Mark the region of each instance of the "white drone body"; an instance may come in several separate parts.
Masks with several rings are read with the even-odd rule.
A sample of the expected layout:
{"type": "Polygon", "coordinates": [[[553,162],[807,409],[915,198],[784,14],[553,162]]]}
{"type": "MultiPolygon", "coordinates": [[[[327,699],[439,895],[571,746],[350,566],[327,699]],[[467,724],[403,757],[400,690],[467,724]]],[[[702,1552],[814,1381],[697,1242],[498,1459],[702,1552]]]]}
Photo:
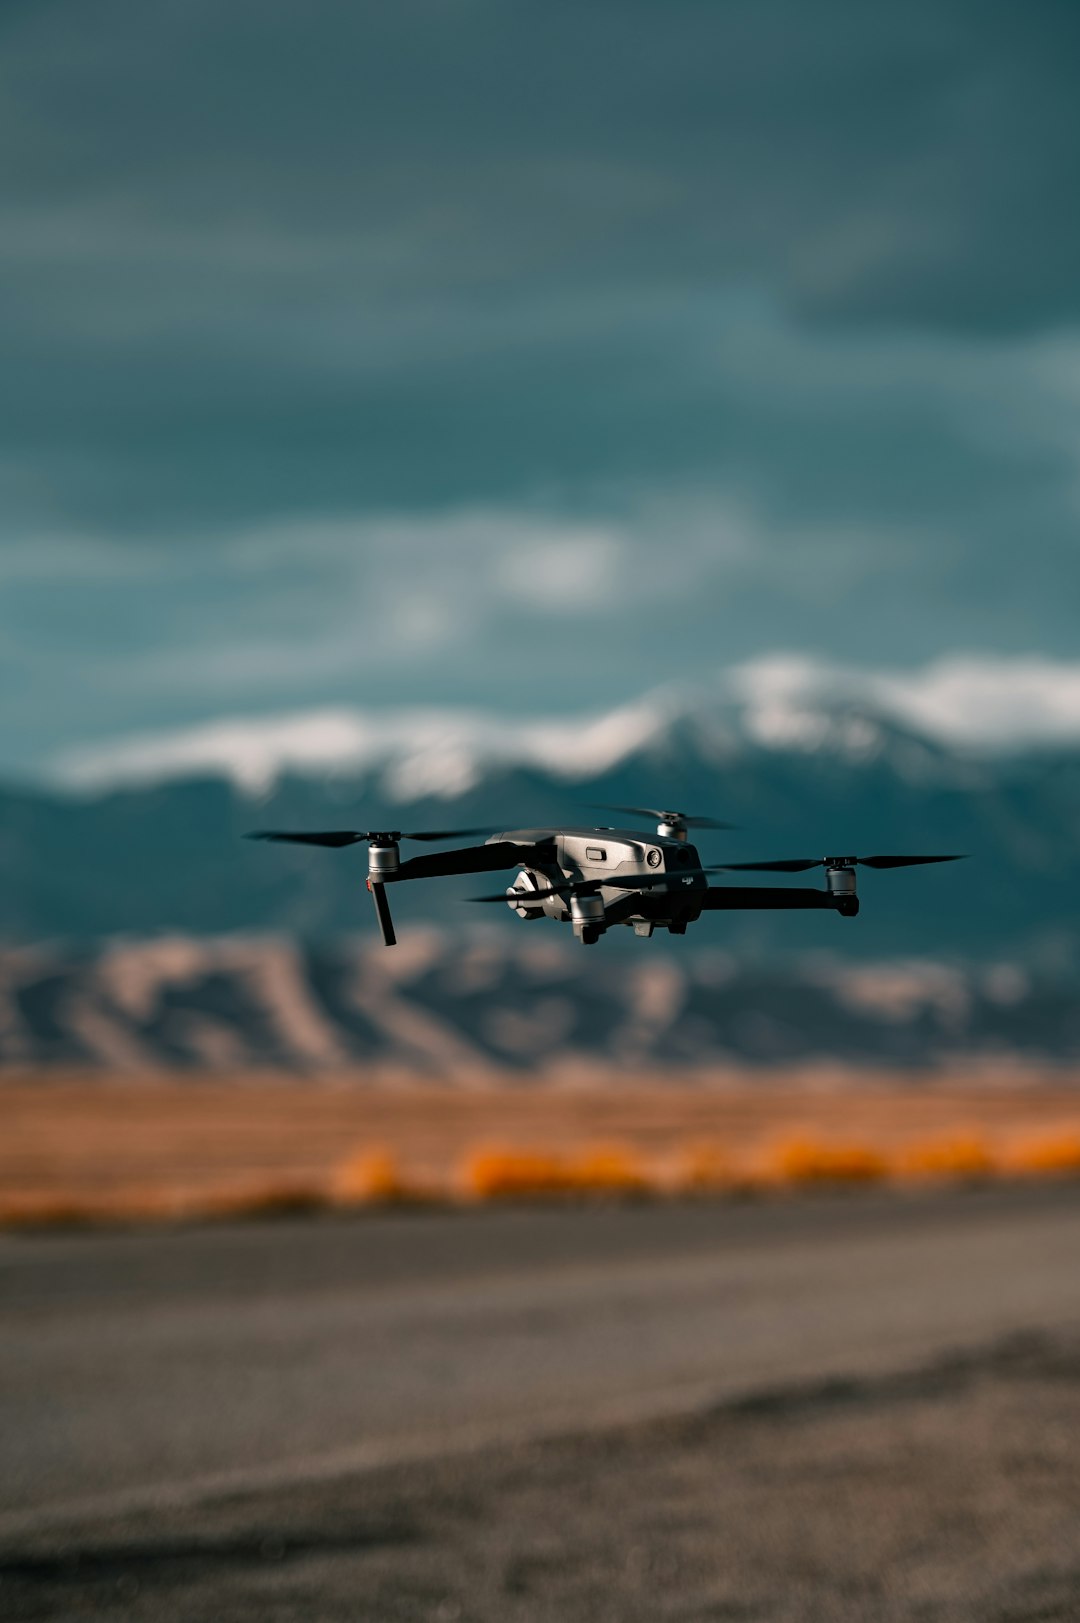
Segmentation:
{"type": "Polygon", "coordinates": [[[658,924],[683,934],[690,916],[698,917],[707,882],[697,849],[687,841],[686,834],[661,833],[662,823],[651,840],[634,832],[611,828],[578,828],[521,830],[503,834],[500,839],[554,848],[550,859],[523,867],[507,891],[506,901],[521,919],[547,918],[571,923],[576,936],[588,945],[615,923],[630,925],[638,936],[650,937],[658,924]],[[558,889],[565,880],[580,885],[581,889],[558,889]]]}

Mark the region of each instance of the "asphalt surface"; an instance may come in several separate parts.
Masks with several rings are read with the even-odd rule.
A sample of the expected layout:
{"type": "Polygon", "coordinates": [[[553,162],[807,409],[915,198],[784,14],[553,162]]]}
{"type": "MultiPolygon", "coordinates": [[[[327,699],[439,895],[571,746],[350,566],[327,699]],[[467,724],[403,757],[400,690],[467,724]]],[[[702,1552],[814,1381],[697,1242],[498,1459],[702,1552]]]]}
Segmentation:
{"type": "Polygon", "coordinates": [[[676,1415],[764,1390],[841,1376],[874,1379],[1021,1332],[1061,1333],[1080,1323],[1080,1191],[1047,1187],[915,1196],[865,1195],[775,1203],[367,1217],[182,1229],[162,1232],[7,1237],[0,1244],[0,1536],[197,1505],[240,1493],[264,1494],[463,1450],[676,1415]]]}

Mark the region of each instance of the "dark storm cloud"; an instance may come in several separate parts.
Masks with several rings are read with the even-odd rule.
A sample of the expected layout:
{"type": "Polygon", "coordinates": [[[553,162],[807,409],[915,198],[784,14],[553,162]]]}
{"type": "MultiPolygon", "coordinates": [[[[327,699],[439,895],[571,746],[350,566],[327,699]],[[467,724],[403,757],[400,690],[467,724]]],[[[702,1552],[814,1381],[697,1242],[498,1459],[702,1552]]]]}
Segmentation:
{"type": "Polygon", "coordinates": [[[801,317],[979,331],[1026,330],[1071,319],[1080,299],[1080,216],[1071,204],[1080,161],[1075,99],[1080,20],[1069,6],[879,6],[860,4],[600,4],[429,3],[101,4],[88,9],[70,2],[8,11],[0,77],[7,400],[0,428],[33,471],[45,459],[52,500],[114,526],[265,509],[288,503],[440,501],[620,473],[647,460],[661,473],[714,464],[723,408],[682,372],[697,335],[679,314],[720,289],[747,288],[801,317]]]}
{"type": "Polygon", "coordinates": [[[1078,476],[1080,220],[1072,201],[1080,168],[1080,14],[1074,4],[621,1],[395,0],[393,4],[286,0],[55,0],[0,9],[0,497],[0,714],[10,760],[63,733],[171,721],[224,706],[363,695],[390,660],[396,696],[482,695],[499,669],[507,702],[557,704],[583,680],[608,694],[648,684],[641,648],[667,670],[787,645],[858,659],[920,660],[949,646],[1070,651],[1078,476]],[[595,582],[596,623],[572,666],[551,663],[552,625],[584,580],[595,582]],[[682,595],[652,588],[662,556],[677,559],[682,595]],[[584,530],[600,573],[567,566],[584,530]],[[562,593],[535,586],[555,557],[562,593]]]}
{"type": "Polygon", "coordinates": [[[1076,314],[1080,232],[1071,203],[1080,152],[1074,93],[1080,57],[1080,16],[1072,3],[872,5],[760,0],[738,4],[527,3],[399,0],[392,6],[268,0],[263,4],[68,4],[9,11],[4,43],[6,192],[62,244],[64,222],[48,210],[67,206],[68,247],[115,248],[146,297],[171,254],[178,254],[176,285],[156,290],[194,312],[205,297],[233,293],[252,272],[271,288],[318,271],[325,285],[405,294],[555,283],[621,285],[641,278],[748,279],[799,306],[894,319],[1014,327],[1076,314]]]}

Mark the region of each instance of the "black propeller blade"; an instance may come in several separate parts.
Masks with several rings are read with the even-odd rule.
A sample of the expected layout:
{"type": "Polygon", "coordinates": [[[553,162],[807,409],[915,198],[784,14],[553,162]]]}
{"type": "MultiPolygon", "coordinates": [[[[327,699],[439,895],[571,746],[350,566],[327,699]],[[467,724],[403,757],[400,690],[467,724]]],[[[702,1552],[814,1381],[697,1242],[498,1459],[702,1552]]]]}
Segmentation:
{"type": "Polygon", "coordinates": [[[497,893],[466,898],[467,901],[475,903],[491,903],[502,902],[517,905],[528,905],[536,901],[542,901],[556,895],[565,895],[570,893],[574,888],[569,882],[565,885],[533,891],[525,891],[513,894],[507,890],[497,893]],[[520,902],[516,899],[520,893],[520,902]]]}
{"type": "Polygon", "coordinates": [[[766,862],[732,863],[724,865],[728,871],[766,871],[795,873],[821,866],[828,868],[859,865],[879,869],[884,869],[961,860],[965,859],[966,854],[932,855],[888,855],[861,857],[795,859],[766,862]]]}
{"type": "Polygon", "coordinates": [[[795,873],[808,870],[821,864],[821,859],[796,859],[756,863],[730,863],[726,865],[729,871],[766,871],[795,873]]]}
{"type": "Polygon", "coordinates": [[[423,854],[401,862],[396,875],[397,880],[425,879],[463,874],[492,872],[528,863],[547,863],[555,860],[555,846],[549,842],[523,844],[511,841],[498,841],[478,846],[423,854]]]}
{"type": "Polygon", "coordinates": [[[558,895],[583,894],[605,887],[635,891],[667,885],[675,888],[683,880],[704,877],[709,874],[723,872],[722,867],[684,869],[657,874],[612,876],[596,879],[566,880],[542,890],[511,893],[507,891],[466,899],[478,903],[508,902],[514,905],[526,905],[558,895]]]}
{"type": "Polygon", "coordinates": [[[416,841],[439,841],[448,839],[486,837],[503,831],[502,826],[491,826],[453,829],[449,830],[412,832],[404,833],[399,837],[416,841]]]}
{"type": "Polygon", "coordinates": [[[403,839],[428,842],[457,838],[484,837],[501,831],[496,826],[434,831],[337,831],[293,832],[270,830],[252,832],[245,836],[249,839],[306,844],[331,847],[341,847],[365,841],[397,841],[403,839]]]}
{"type": "Polygon", "coordinates": [[[636,806],[597,804],[594,808],[623,814],[648,818],[660,822],[666,822],[670,824],[681,824],[688,828],[695,828],[721,830],[732,830],[737,826],[706,816],[697,816],[669,810],[636,806]]]}
{"type": "Polygon", "coordinates": [[[330,847],[342,847],[362,841],[368,837],[363,833],[351,831],[297,832],[271,831],[249,832],[244,838],[255,840],[296,843],[330,847]]]}
{"type": "Polygon", "coordinates": [[[885,869],[966,859],[967,854],[933,855],[897,855],[887,854],[856,859],[862,865],[872,868],[885,869]]]}

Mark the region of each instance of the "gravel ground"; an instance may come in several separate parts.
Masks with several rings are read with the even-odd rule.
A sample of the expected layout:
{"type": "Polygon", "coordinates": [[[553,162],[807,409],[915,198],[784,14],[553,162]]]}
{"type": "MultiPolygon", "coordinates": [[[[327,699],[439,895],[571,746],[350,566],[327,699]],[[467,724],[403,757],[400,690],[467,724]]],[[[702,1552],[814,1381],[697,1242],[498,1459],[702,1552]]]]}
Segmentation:
{"type": "Polygon", "coordinates": [[[973,1620],[996,1623],[1080,1618],[1080,1337],[1012,1336],[977,1355],[940,1360],[904,1375],[774,1388],[687,1418],[507,1447],[254,1493],[9,1538],[0,1551],[0,1613],[6,1620],[122,1618],[141,1623],[313,1620],[572,1623],[666,1619],[797,1620],[973,1620]]]}

